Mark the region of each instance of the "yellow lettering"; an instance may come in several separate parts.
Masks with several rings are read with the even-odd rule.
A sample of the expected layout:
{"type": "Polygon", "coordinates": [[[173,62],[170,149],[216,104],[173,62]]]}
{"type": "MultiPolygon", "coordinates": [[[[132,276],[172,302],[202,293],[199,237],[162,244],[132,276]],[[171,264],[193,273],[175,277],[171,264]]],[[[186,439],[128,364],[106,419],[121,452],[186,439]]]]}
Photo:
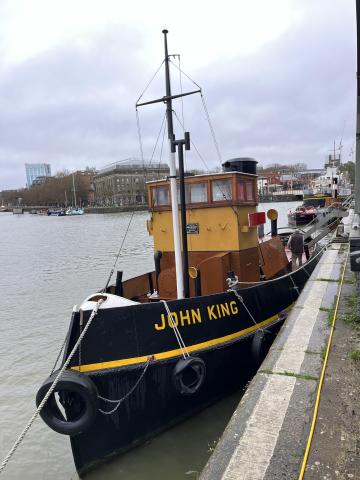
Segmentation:
{"type": "Polygon", "coordinates": [[[226,316],[224,315],[230,316],[230,311],[229,307],[227,303],[223,304],[221,304],[221,305],[222,316],[226,316]]]}
{"type": "Polygon", "coordinates": [[[168,324],[170,328],[173,328],[173,323],[177,328],[178,324],[178,318],[176,312],[171,312],[171,318],[168,314],[168,324]]]}
{"type": "Polygon", "coordinates": [[[191,311],[192,315],[192,320],[195,325],[196,321],[199,323],[201,323],[202,322],[200,309],[198,307],[196,310],[192,309],[191,311]]]}
{"type": "Polygon", "coordinates": [[[165,315],[163,314],[161,314],[161,325],[160,325],[156,323],[155,325],[155,329],[158,330],[163,330],[165,327],[165,315]]]}
{"type": "Polygon", "coordinates": [[[184,321],[186,320],[189,326],[191,323],[190,314],[189,310],[184,311],[187,313],[184,316],[183,311],[180,310],[180,321],[182,326],[184,326],[184,321]]]}
{"type": "Polygon", "coordinates": [[[238,309],[237,305],[235,301],[231,301],[230,304],[230,306],[232,314],[236,314],[238,313],[238,309]]]}
{"type": "Polygon", "coordinates": [[[221,318],[221,314],[219,305],[216,305],[218,316],[218,318],[221,318]]]}
{"type": "Polygon", "coordinates": [[[211,305],[213,306],[207,306],[208,316],[209,316],[209,320],[213,319],[217,319],[217,318],[214,312],[213,312],[215,305],[211,305]]]}

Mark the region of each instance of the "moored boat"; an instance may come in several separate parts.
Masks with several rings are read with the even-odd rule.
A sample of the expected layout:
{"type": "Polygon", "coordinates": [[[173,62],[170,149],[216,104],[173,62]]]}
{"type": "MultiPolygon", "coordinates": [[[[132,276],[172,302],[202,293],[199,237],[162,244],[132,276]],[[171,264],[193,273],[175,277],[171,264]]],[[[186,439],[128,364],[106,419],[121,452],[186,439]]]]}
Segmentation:
{"type": "Polygon", "coordinates": [[[311,205],[307,206],[308,205],[303,205],[297,207],[293,209],[289,209],[287,213],[288,221],[289,225],[304,225],[309,223],[316,218],[318,211],[316,207],[311,205]]]}
{"type": "Polygon", "coordinates": [[[283,244],[276,231],[276,211],[271,211],[272,236],[259,243],[257,227],[265,222],[265,212],[258,212],[256,160],[236,158],[223,162],[223,172],[184,177],[182,147],[190,148],[189,134],[185,134],[184,139],[176,140],[172,128],[172,99],[180,96],[172,96],[168,68],[167,31],[164,31],[165,48],[166,96],[158,101],[166,102],[170,148],[170,178],[147,183],[150,218],[147,227],[154,240],[154,270],[124,281],[119,270],[115,284],[109,284],[115,265],[104,288],[88,296],[73,312],[65,344],[61,369],[51,374],[38,391],[37,404],[41,403],[51,389],[58,393],[65,415],[60,409],[53,393],[41,411],[42,418],[53,430],[70,436],[75,465],[80,475],[115,455],[131,448],[200,410],[242,386],[244,379],[258,367],[272,341],[319,259],[322,252],[313,252],[304,267],[291,273],[283,244]],[[176,173],[174,153],[177,147],[179,156],[179,177],[176,173]],[[178,205],[178,187],[180,191],[180,213],[178,205]],[[181,240],[179,230],[179,212],[181,220],[181,240]]]}
{"type": "Polygon", "coordinates": [[[68,216],[78,215],[82,215],[84,214],[84,210],[82,208],[78,207],[72,208],[74,207],[71,207],[67,209],[65,213],[68,216]]]}
{"type": "Polygon", "coordinates": [[[50,216],[65,216],[65,210],[63,209],[48,209],[47,211],[47,215],[50,216]]]}

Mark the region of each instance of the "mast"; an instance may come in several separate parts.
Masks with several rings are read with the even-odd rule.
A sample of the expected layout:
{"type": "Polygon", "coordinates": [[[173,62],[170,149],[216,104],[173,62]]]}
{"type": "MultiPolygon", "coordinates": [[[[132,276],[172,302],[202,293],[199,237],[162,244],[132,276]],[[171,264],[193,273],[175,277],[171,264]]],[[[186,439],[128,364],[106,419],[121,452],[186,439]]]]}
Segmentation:
{"type": "Polygon", "coordinates": [[[74,173],[72,174],[73,186],[73,190],[74,204],[74,208],[76,208],[76,192],[75,188],[74,173]]]}
{"type": "Polygon", "coordinates": [[[176,178],[176,173],[175,152],[172,145],[174,137],[173,126],[171,89],[169,67],[169,59],[167,41],[167,36],[168,30],[164,29],[162,32],[164,35],[165,65],[166,106],[166,111],[168,131],[169,148],[170,186],[171,195],[172,213],[173,232],[174,242],[175,266],[176,273],[177,295],[178,299],[184,298],[184,290],[183,275],[188,272],[183,272],[180,242],[178,204],[176,178]]]}
{"type": "Polygon", "coordinates": [[[136,107],[159,103],[166,103],[166,113],[168,129],[168,137],[170,154],[169,158],[170,176],[170,184],[174,245],[175,263],[177,290],[177,298],[184,298],[184,296],[189,296],[188,261],[187,246],[186,228],[186,216],[185,195],[183,186],[184,182],[183,165],[183,153],[182,149],[184,145],[186,150],[190,150],[189,132],[185,132],[185,139],[181,140],[175,140],[173,128],[172,103],[173,99],[179,98],[198,93],[201,93],[201,89],[174,95],[171,94],[171,90],[169,66],[169,58],[167,42],[167,36],[168,30],[165,29],[161,32],[164,34],[165,66],[165,77],[166,95],[161,98],[145,102],[136,101],[136,107]],[[176,146],[178,147],[180,169],[180,173],[181,211],[183,239],[183,256],[184,268],[182,265],[182,259],[180,239],[180,231],[177,190],[176,177],[176,164],[175,160],[176,146]]]}

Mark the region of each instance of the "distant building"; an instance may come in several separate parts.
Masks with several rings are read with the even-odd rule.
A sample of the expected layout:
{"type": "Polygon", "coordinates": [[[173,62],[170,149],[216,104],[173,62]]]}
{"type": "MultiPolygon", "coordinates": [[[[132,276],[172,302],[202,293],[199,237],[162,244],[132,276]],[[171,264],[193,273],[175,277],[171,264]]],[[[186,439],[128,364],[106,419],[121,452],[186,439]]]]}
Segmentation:
{"type": "Polygon", "coordinates": [[[87,168],[86,170],[76,171],[75,174],[76,178],[78,178],[82,185],[84,189],[86,189],[87,194],[86,195],[86,205],[90,206],[94,205],[95,201],[95,192],[94,179],[98,172],[97,172],[95,168],[87,168]]]}
{"type": "Polygon", "coordinates": [[[27,187],[30,188],[38,177],[50,177],[51,175],[51,169],[50,164],[40,163],[42,164],[30,164],[26,163],[25,166],[27,183],[27,187]]]}
{"type": "Polygon", "coordinates": [[[147,162],[143,164],[140,160],[132,158],[114,163],[101,169],[94,178],[95,194],[95,203],[99,205],[116,205],[120,206],[127,205],[142,205],[146,204],[146,182],[163,178],[169,175],[170,171],[168,165],[163,163],[151,163],[147,162]]]}

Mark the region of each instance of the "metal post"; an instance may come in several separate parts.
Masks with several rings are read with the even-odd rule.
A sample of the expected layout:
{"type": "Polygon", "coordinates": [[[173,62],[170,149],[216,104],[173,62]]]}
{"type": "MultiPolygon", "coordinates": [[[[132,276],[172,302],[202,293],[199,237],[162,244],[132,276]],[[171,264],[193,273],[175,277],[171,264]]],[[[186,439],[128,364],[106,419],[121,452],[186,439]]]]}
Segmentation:
{"type": "Polygon", "coordinates": [[[174,134],[173,133],[172,105],[169,66],[169,59],[167,43],[167,30],[163,30],[164,38],[165,57],[166,95],[168,98],[166,101],[167,108],[166,108],[168,132],[170,151],[169,163],[170,171],[170,188],[171,192],[172,214],[174,245],[175,266],[176,274],[177,294],[177,298],[180,299],[184,297],[183,274],[181,258],[178,206],[177,194],[176,175],[175,153],[172,144],[174,134]]]}
{"type": "Polygon", "coordinates": [[[181,214],[182,245],[183,261],[184,298],[189,298],[190,294],[189,285],[189,276],[188,272],[189,268],[188,263],[188,249],[187,236],[186,203],[185,191],[184,170],[184,164],[183,145],[188,151],[190,148],[190,140],[189,133],[185,131],[185,139],[181,140],[174,140],[172,145],[177,145],[178,149],[179,169],[180,196],[181,214]]]}
{"type": "Polygon", "coordinates": [[[122,296],[123,296],[123,286],[122,281],[123,271],[117,271],[116,281],[115,288],[115,295],[122,296]]]}
{"type": "Polygon", "coordinates": [[[355,177],[355,213],[360,215],[360,0],[356,0],[356,7],[357,29],[357,105],[356,128],[356,154],[355,177]]]}

